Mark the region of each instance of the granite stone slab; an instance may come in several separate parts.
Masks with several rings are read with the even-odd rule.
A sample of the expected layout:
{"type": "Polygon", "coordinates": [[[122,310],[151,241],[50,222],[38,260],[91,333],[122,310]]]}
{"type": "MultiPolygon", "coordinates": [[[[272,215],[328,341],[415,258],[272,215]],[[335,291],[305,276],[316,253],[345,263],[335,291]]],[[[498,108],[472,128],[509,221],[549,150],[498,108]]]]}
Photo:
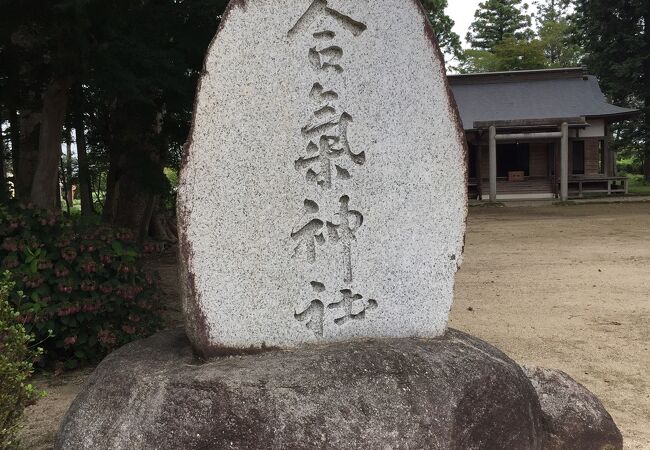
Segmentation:
{"type": "Polygon", "coordinates": [[[188,334],[195,347],[205,355],[265,347],[294,347],[304,344],[372,337],[436,337],[446,331],[455,275],[462,258],[466,211],[466,149],[456,107],[447,85],[443,60],[423,10],[416,0],[238,0],[230,4],[208,52],[198,91],[193,128],[183,159],[178,212],[180,222],[182,287],[188,334]]]}

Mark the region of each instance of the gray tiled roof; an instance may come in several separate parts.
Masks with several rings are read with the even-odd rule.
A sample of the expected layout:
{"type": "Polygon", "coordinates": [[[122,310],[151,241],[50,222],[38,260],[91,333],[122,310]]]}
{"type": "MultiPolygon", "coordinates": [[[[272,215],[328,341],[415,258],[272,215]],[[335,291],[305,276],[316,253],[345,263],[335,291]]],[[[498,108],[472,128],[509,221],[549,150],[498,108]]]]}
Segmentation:
{"type": "Polygon", "coordinates": [[[506,73],[502,74],[468,75],[450,76],[449,80],[466,130],[474,129],[474,122],[483,121],[560,118],[565,117],[601,117],[605,116],[622,119],[636,112],[636,110],[619,107],[607,103],[596,78],[590,75],[585,75],[578,70],[570,69],[563,72],[550,70],[506,73]]]}

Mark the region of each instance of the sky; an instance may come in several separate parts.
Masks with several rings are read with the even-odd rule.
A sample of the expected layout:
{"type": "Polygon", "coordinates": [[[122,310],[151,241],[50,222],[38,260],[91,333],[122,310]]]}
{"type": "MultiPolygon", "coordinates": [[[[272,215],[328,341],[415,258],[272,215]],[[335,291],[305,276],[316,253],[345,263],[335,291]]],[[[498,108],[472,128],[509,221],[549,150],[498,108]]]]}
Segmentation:
{"type": "Polygon", "coordinates": [[[468,31],[470,25],[474,18],[474,14],[479,4],[482,0],[449,0],[448,6],[446,12],[455,22],[454,30],[461,38],[464,47],[466,47],[465,37],[468,31]]]}

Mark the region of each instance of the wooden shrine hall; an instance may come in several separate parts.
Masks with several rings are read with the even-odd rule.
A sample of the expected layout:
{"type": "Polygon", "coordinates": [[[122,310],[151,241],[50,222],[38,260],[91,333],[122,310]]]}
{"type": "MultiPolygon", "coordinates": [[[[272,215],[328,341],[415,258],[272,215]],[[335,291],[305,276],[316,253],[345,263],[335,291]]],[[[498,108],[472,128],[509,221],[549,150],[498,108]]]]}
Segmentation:
{"type": "Polygon", "coordinates": [[[581,68],[555,69],[455,75],[448,76],[460,113],[468,144],[468,163],[469,195],[473,198],[492,201],[518,199],[532,199],[581,197],[587,194],[627,193],[627,177],[617,175],[615,153],[609,149],[610,124],[633,117],[639,111],[620,107],[607,103],[596,78],[581,68]]]}

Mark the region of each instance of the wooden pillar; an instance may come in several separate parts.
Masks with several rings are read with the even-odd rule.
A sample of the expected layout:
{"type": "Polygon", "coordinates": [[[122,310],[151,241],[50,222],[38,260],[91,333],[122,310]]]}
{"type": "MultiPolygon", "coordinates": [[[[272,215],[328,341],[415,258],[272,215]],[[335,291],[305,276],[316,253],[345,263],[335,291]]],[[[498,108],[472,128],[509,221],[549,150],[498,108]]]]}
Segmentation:
{"type": "Polygon", "coordinates": [[[482,200],[483,191],[482,190],[482,152],[483,146],[481,142],[481,136],[479,133],[479,138],[477,139],[475,148],[477,153],[476,156],[476,174],[478,183],[477,187],[478,195],[479,200],[482,200]]]}
{"type": "Polygon", "coordinates": [[[605,168],[604,175],[608,177],[617,176],[617,167],[616,154],[611,150],[610,141],[610,130],[609,123],[605,122],[605,129],[603,141],[603,155],[605,168]]]}
{"type": "Polygon", "coordinates": [[[496,142],[496,130],[495,126],[489,126],[489,175],[490,197],[490,202],[495,202],[497,193],[497,165],[496,142]]]}
{"type": "Polygon", "coordinates": [[[568,172],[569,136],[568,125],[565,121],[561,126],[562,135],[561,139],[560,174],[560,195],[561,201],[567,201],[568,197],[568,172]]]}

